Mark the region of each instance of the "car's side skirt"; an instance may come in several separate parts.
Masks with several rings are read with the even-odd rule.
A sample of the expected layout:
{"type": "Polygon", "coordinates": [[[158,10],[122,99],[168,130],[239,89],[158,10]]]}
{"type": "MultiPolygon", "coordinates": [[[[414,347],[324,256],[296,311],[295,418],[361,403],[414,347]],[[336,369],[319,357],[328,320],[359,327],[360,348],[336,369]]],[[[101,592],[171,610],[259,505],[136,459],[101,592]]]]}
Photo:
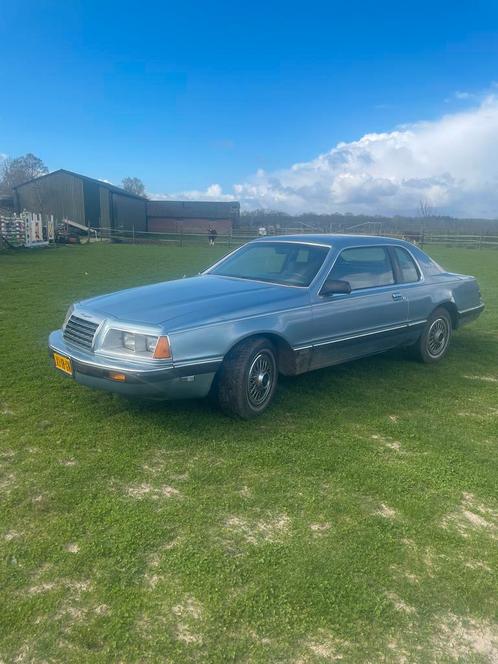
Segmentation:
{"type": "Polygon", "coordinates": [[[294,349],[297,355],[308,350],[309,363],[308,370],[316,369],[341,363],[389,350],[401,346],[408,345],[415,342],[427,320],[420,320],[404,324],[376,330],[338,337],[327,340],[322,340],[306,346],[302,346],[294,349]],[[382,347],[378,348],[380,343],[382,347]]]}

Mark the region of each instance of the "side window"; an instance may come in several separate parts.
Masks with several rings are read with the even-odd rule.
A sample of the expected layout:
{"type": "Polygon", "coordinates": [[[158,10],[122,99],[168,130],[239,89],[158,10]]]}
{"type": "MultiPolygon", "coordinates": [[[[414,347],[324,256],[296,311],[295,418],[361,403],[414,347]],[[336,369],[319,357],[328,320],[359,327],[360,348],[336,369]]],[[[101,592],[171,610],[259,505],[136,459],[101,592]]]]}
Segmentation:
{"type": "Polygon", "coordinates": [[[400,270],[402,283],[410,283],[419,281],[420,277],[419,271],[414,261],[408,252],[404,249],[400,247],[394,247],[394,251],[397,259],[400,270]]]}
{"type": "Polygon", "coordinates": [[[385,247],[360,247],[343,250],[337,259],[335,264],[329,276],[330,279],[348,281],[353,290],[394,284],[395,283],[392,265],[388,252],[385,247]]]}

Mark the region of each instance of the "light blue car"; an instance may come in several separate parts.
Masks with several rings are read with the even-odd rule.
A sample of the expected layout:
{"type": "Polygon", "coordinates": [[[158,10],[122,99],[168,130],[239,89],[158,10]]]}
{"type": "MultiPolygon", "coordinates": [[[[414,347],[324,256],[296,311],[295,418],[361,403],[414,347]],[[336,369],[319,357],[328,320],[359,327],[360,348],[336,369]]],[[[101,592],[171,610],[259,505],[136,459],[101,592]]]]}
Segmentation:
{"type": "Polygon", "coordinates": [[[260,238],[234,251],[199,276],[138,287],[78,302],[70,307],[61,329],[50,333],[49,346],[55,367],[84,385],[135,397],[167,399],[215,395],[224,411],[247,419],[263,412],[272,400],[279,374],[294,375],[399,347],[411,347],[423,362],[431,363],[441,360],[447,351],[453,329],[478,317],[484,308],[475,277],[446,272],[419,248],[407,242],[388,238],[352,235],[301,235],[260,238]]]}

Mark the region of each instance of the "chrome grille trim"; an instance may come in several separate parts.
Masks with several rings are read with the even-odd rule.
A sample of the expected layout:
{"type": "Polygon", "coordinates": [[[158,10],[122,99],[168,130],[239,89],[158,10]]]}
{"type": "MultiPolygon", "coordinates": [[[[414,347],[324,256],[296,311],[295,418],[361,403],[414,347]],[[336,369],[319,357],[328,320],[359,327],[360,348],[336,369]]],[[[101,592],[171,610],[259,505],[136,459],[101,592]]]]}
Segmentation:
{"type": "Polygon", "coordinates": [[[93,341],[98,327],[98,323],[83,319],[73,314],[69,319],[63,332],[63,336],[64,340],[75,345],[81,346],[88,349],[91,349],[93,345],[93,341]]]}

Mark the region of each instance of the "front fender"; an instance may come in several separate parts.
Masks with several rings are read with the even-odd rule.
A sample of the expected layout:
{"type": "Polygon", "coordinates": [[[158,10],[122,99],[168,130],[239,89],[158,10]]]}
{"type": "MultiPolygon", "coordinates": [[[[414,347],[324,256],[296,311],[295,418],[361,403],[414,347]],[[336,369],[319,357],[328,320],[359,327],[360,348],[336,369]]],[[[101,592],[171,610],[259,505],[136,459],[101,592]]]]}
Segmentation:
{"type": "Polygon", "coordinates": [[[234,345],[245,339],[255,335],[275,335],[291,348],[304,345],[312,342],[311,336],[312,332],[310,323],[311,317],[311,305],[302,305],[288,310],[255,316],[245,317],[170,333],[170,339],[174,363],[224,357],[234,345]]]}

